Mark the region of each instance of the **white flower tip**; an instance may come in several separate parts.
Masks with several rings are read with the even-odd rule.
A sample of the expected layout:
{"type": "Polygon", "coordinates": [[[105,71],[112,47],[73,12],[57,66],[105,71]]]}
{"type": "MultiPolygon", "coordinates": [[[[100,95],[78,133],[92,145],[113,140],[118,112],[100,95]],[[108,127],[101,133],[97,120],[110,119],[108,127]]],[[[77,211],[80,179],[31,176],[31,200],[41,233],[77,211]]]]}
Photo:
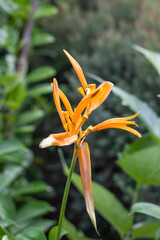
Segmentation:
{"type": "Polygon", "coordinates": [[[45,148],[53,145],[54,139],[54,138],[51,134],[50,136],[42,140],[39,145],[40,148],[45,148]]]}

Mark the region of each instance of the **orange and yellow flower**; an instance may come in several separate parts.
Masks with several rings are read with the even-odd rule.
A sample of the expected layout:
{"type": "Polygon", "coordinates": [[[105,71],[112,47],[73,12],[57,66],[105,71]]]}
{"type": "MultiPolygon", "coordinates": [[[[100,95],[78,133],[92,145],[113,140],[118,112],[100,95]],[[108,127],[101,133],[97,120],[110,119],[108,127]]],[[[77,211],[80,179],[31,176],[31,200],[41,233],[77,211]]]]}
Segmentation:
{"type": "Polygon", "coordinates": [[[54,83],[50,83],[53,89],[53,98],[63,126],[65,131],[66,132],[55,134],[51,134],[46,138],[41,141],[40,146],[42,148],[48,147],[53,145],[58,146],[62,146],[69,145],[75,143],[77,147],[77,154],[79,161],[80,172],[81,176],[86,206],[87,211],[96,229],[96,223],[95,212],[91,180],[90,152],[87,142],[85,140],[88,134],[92,132],[99,131],[104,129],[113,128],[117,128],[125,130],[130,132],[134,134],[139,137],[142,135],[136,130],[131,127],[137,127],[136,121],[129,121],[136,117],[138,113],[129,117],[119,118],[114,118],[106,120],[95,126],[89,126],[84,132],[82,129],[83,124],[89,117],[93,110],[94,110],[100,106],[108,96],[112,89],[113,85],[111,82],[103,82],[97,89],[95,84],[90,84],[88,85],[84,75],[82,69],[78,63],[68,52],[64,50],[66,55],[70,61],[81,83],[82,87],[78,88],[78,90],[82,95],[82,99],[74,110],[74,112],[72,108],[68,99],[63,92],[59,89],[57,81],[54,77],[53,82],[54,83]],[[61,102],[64,104],[66,111],[63,111],[61,107],[61,102]]]}

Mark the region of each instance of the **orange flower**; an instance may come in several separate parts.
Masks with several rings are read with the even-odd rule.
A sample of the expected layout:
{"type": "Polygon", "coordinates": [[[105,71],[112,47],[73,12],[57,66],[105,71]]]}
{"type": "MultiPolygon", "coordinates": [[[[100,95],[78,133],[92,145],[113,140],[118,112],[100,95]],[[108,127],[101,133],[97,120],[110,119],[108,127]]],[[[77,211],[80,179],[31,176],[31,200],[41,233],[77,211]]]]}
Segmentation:
{"type": "Polygon", "coordinates": [[[91,179],[91,173],[90,154],[88,144],[84,141],[87,135],[92,132],[110,128],[117,128],[125,130],[130,132],[140,137],[142,137],[140,133],[131,127],[137,127],[137,124],[133,121],[128,121],[134,118],[138,115],[138,113],[134,115],[129,117],[119,118],[115,118],[107,120],[95,126],[90,126],[84,131],[82,131],[82,126],[88,118],[92,111],[99,107],[104,101],[108,96],[113,86],[112,82],[103,82],[97,89],[95,84],[88,85],[82,70],[78,63],[69,53],[64,50],[65,53],[69,59],[82,85],[78,90],[82,95],[83,97],[77,106],[73,111],[69,101],[63,92],[59,89],[58,84],[55,78],[53,79],[53,83],[51,83],[53,90],[53,98],[63,126],[65,131],[65,132],[57,134],[51,134],[46,138],[42,140],[39,146],[42,148],[48,147],[53,145],[60,146],[69,145],[75,143],[78,149],[77,154],[79,161],[80,172],[81,176],[86,206],[87,211],[96,229],[96,223],[94,203],[92,190],[91,179]],[[61,107],[61,100],[64,105],[66,110],[67,111],[63,111],[61,107]]]}

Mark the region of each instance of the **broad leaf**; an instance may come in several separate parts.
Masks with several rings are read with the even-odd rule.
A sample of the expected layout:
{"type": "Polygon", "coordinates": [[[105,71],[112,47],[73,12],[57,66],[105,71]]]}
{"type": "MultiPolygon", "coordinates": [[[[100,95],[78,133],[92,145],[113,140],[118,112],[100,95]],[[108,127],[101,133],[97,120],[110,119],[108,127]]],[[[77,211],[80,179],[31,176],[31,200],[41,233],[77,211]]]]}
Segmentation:
{"type": "Polygon", "coordinates": [[[47,240],[46,236],[44,234],[40,229],[33,227],[29,227],[25,229],[20,233],[16,236],[16,239],[19,240],[31,240],[29,239],[34,240],[47,240]]]}
{"type": "Polygon", "coordinates": [[[42,81],[46,79],[49,79],[50,77],[54,77],[54,76],[56,73],[55,69],[53,67],[49,66],[43,66],[38,68],[37,68],[28,74],[27,78],[27,82],[30,83],[38,82],[42,81]]]}
{"type": "Polygon", "coordinates": [[[150,203],[143,202],[139,202],[137,203],[136,203],[132,206],[131,211],[131,213],[141,213],[151,216],[155,218],[160,219],[160,207],[158,205],[150,203]]]}
{"type": "Polygon", "coordinates": [[[34,18],[37,19],[43,17],[47,17],[52,16],[58,13],[58,9],[54,6],[50,5],[44,5],[46,6],[39,7],[36,11],[34,15],[34,18]]]}
{"type": "Polygon", "coordinates": [[[23,223],[33,218],[44,215],[45,214],[54,210],[54,208],[48,203],[43,201],[33,200],[35,201],[31,201],[31,202],[24,205],[20,208],[15,217],[15,221],[19,224],[23,223]]]}
{"type": "Polygon", "coordinates": [[[15,204],[13,200],[10,196],[6,195],[8,196],[4,196],[0,197],[0,217],[3,219],[13,219],[13,217],[16,211],[15,204]]]}
{"type": "Polygon", "coordinates": [[[0,226],[4,228],[12,226],[16,226],[16,224],[13,220],[9,218],[4,218],[6,219],[0,219],[0,226]]]}
{"type": "Polygon", "coordinates": [[[17,10],[18,10],[18,5],[14,2],[16,1],[5,0],[1,0],[0,3],[0,8],[5,11],[5,12],[9,14],[17,10]]]}
{"type": "Polygon", "coordinates": [[[23,167],[21,166],[9,165],[8,167],[7,165],[3,173],[0,174],[0,193],[8,187],[22,172],[23,171],[23,167]]]}
{"type": "Polygon", "coordinates": [[[139,115],[139,116],[144,123],[147,128],[150,132],[152,134],[158,138],[160,138],[160,120],[158,116],[154,110],[145,102],[142,101],[135,96],[126,92],[118,87],[114,87],[113,90],[114,94],[118,96],[122,99],[124,105],[126,105],[130,108],[135,112],[140,112],[139,115]]]}
{"type": "MultiPolygon", "coordinates": [[[[57,238],[58,226],[55,226],[50,230],[49,235],[49,239],[47,240],[57,240],[57,238]]],[[[65,235],[66,235],[67,232],[62,228],[61,230],[60,239],[65,235]]]]}
{"type": "MultiPolygon", "coordinates": [[[[131,227],[132,225],[132,217],[128,216],[128,212],[127,211],[121,203],[114,195],[114,194],[109,191],[99,184],[93,181],[92,182],[92,186],[93,190],[95,207],[99,214],[106,220],[110,222],[119,233],[121,235],[125,234],[131,227]]],[[[83,194],[83,190],[80,176],[79,175],[74,173],[72,177],[72,181],[73,183],[80,192],[82,194],[83,194]]],[[[67,176],[68,174],[68,167],[63,163],[64,172],[67,176]]]]}
{"type": "Polygon", "coordinates": [[[19,124],[26,124],[31,123],[38,120],[44,116],[44,111],[39,109],[34,109],[36,110],[31,110],[23,112],[19,117],[18,121],[16,122],[19,124]]]}
{"type": "Polygon", "coordinates": [[[46,44],[53,43],[55,41],[55,37],[52,35],[47,33],[41,32],[36,32],[33,37],[31,41],[31,46],[34,47],[46,44]]]}
{"type": "Polygon", "coordinates": [[[27,183],[24,185],[20,186],[12,187],[11,195],[15,197],[16,196],[27,194],[31,194],[43,192],[50,191],[51,193],[52,189],[50,186],[43,182],[37,181],[36,181],[31,183],[27,183]]]}
{"type": "Polygon", "coordinates": [[[24,150],[25,148],[23,144],[17,140],[15,139],[11,140],[1,140],[0,143],[0,155],[6,154],[14,152],[18,150],[24,150]]]}
{"type": "Polygon", "coordinates": [[[160,226],[160,222],[142,223],[144,222],[136,224],[133,228],[132,235],[133,238],[154,238],[155,236],[155,234],[158,228],[159,230],[160,226]]]}
{"type": "Polygon", "coordinates": [[[51,86],[49,85],[51,84],[42,84],[35,87],[32,87],[30,91],[29,90],[29,95],[36,97],[42,95],[51,93],[53,91],[51,86]]]}
{"type": "Polygon", "coordinates": [[[124,171],[137,182],[140,184],[159,185],[160,185],[160,144],[156,144],[152,145],[151,143],[151,146],[144,148],[129,154],[130,153],[124,153],[120,158],[118,162],[118,163],[123,170],[124,171]]]}
{"type": "Polygon", "coordinates": [[[35,219],[32,221],[31,222],[27,221],[28,224],[29,222],[29,226],[35,227],[41,229],[41,231],[45,232],[49,230],[53,225],[55,225],[56,220],[55,222],[55,220],[47,219],[41,219],[37,218],[39,219],[35,219]]]}
{"type": "Polygon", "coordinates": [[[66,234],[68,239],[71,240],[76,240],[74,239],[79,240],[95,240],[90,238],[89,238],[84,235],[83,232],[77,230],[75,226],[65,218],[63,220],[63,225],[62,223],[63,228],[68,232],[66,234]]]}
{"type": "Polygon", "coordinates": [[[134,45],[134,48],[145,56],[153,66],[159,75],[160,77],[160,54],[156,52],[143,48],[137,45],[134,45]]]}

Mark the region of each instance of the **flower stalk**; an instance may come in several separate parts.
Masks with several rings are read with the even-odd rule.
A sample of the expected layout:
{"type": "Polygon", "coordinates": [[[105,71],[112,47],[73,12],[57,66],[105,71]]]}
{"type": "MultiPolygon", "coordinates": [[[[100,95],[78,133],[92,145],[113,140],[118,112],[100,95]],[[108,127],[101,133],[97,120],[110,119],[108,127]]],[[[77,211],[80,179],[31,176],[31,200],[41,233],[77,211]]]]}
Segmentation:
{"type": "Polygon", "coordinates": [[[58,225],[57,240],[60,240],[61,228],[62,230],[62,224],[65,212],[68,196],[71,182],[72,176],[72,175],[74,171],[75,166],[78,152],[78,148],[76,144],[75,143],[74,151],[71,164],[69,171],[68,177],[66,182],[63,198],[61,206],[60,214],[59,218],[58,225]]]}

